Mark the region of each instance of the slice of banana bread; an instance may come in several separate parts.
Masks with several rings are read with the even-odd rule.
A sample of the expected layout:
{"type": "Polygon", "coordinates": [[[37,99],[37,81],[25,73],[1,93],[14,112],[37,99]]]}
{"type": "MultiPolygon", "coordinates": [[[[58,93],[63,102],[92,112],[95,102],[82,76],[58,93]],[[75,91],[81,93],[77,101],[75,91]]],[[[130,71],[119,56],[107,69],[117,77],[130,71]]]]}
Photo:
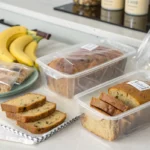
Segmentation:
{"type": "Polygon", "coordinates": [[[93,97],[91,101],[90,105],[93,106],[102,110],[108,114],[112,116],[113,116],[123,113],[121,111],[109,104],[99,99],[93,97]]]}
{"type": "Polygon", "coordinates": [[[140,91],[131,85],[127,84],[127,82],[126,82],[119,84],[112,87],[108,89],[109,94],[125,103],[125,104],[131,108],[137,107],[138,106],[146,102],[150,101],[150,89],[148,90],[140,91]]]}
{"type": "Polygon", "coordinates": [[[100,98],[103,102],[104,101],[109,104],[113,106],[123,112],[127,111],[127,110],[130,108],[126,105],[121,101],[116,98],[112,97],[112,96],[107,94],[103,92],[102,92],[100,96],[100,98]]]}
{"type": "Polygon", "coordinates": [[[21,122],[33,122],[39,120],[48,116],[53,113],[56,109],[56,105],[57,104],[53,103],[47,101],[45,104],[37,108],[29,110],[29,111],[18,113],[6,112],[6,116],[9,118],[20,121],[21,122]]]}
{"type": "Polygon", "coordinates": [[[12,99],[1,104],[2,111],[13,112],[15,113],[22,112],[35,108],[36,108],[44,104],[46,100],[46,97],[43,95],[33,93],[30,93],[26,94],[17,98],[12,99]]]}
{"type": "Polygon", "coordinates": [[[47,117],[43,119],[39,120],[35,122],[28,123],[24,123],[17,121],[17,124],[21,127],[25,129],[34,134],[41,134],[47,132],[52,129],[56,127],[62,123],[63,123],[66,118],[66,114],[57,110],[54,113],[47,117]]]}

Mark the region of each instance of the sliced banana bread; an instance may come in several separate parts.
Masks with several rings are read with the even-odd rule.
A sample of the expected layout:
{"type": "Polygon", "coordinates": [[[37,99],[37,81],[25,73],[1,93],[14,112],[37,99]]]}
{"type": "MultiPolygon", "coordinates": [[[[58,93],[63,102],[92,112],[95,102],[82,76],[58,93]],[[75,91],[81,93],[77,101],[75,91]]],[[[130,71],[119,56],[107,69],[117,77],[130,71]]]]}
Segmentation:
{"type": "Polygon", "coordinates": [[[57,110],[54,113],[45,118],[34,122],[28,123],[24,123],[17,121],[17,124],[21,127],[25,129],[34,134],[41,134],[47,132],[52,129],[56,127],[62,123],[63,123],[66,118],[66,114],[57,110]]]}
{"type": "Polygon", "coordinates": [[[18,112],[22,112],[38,107],[44,104],[46,100],[46,97],[43,95],[33,93],[30,93],[26,94],[17,98],[12,99],[1,104],[1,107],[3,111],[18,113],[18,112]]]}
{"type": "Polygon", "coordinates": [[[112,87],[108,89],[109,94],[113,96],[114,97],[115,97],[123,102],[131,108],[137,107],[138,106],[146,102],[150,101],[150,89],[142,91],[140,91],[131,85],[127,84],[127,82],[126,82],[119,84],[112,87]]]}
{"type": "Polygon", "coordinates": [[[53,113],[56,109],[56,104],[54,103],[48,102],[48,101],[43,105],[34,109],[29,110],[29,111],[18,113],[6,112],[7,117],[12,119],[17,120],[21,122],[33,122],[39,120],[48,116],[53,113]]]}
{"type": "Polygon", "coordinates": [[[123,113],[121,111],[109,104],[99,99],[93,97],[91,101],[90,105],[100,109],[102,110],[108,114],[112,116],[119,115],[117,114],[123,113]]]}
{"type": "Polygon", "coordinates": [[[100,96],[100,98],[103,102],[104,101],[109,104],[113,106],[123,112],[127,111],[127,110],[130,108],[126,105],[121,101],[116,98],[111,96],[112,95],[105,94],[107,93],[102,92],[100,96]]]}

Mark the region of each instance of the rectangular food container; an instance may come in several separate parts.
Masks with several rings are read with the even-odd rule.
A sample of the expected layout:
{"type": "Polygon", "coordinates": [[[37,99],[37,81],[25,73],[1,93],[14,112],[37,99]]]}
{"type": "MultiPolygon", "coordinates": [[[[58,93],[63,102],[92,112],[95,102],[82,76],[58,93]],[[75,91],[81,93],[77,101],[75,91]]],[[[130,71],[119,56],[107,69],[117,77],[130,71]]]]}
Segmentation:
{"type": "Polygon", "coordinates": [[[140,70],[142,71],[137,71],[129,73],[112,80],[106,82],[98,86],[88,90],[79,94],[74,97],[77,101],[80,107],[80,111],[82,115],[81,120],[81,122],[84,128],[98,136],[110,141],[112,141],[118,139],[131,133],[136,130],[138,130],[143,127],[148,127],[150,122],[150,102],[148,102],[139,106],[122,113],[116,116],[107,116],[104,114],[90,107],[90,102],[93,96],[94,97],[99,97],[101,92],[107,92],[109,88],[117,84],[127,81],[137,80],[146,81],[150,81],[150,72],[148,71],[140,70]]]}
{"type": "Polygon", "coordinates": [[[58,52],[52,53],[41,58],[37,59],[37,63],[40,67],[45,79],[46,79],[45,83],[51,91],[68,98],[72,98],[75,95],[88,89],[98,85],[104,82],[117,77],[123,74],[125,72],[134,69],[129,67],[127,71],[126,66],[131,66],[131,58],[135,55],[136,51],[135,49],[129,46],[119,43],[115,42],[105,39],[103,39],[96,43],[90,43],[79,44],[62,50],[58,52]],[[53,67],[48,66],[49,62],[53,67]]]}

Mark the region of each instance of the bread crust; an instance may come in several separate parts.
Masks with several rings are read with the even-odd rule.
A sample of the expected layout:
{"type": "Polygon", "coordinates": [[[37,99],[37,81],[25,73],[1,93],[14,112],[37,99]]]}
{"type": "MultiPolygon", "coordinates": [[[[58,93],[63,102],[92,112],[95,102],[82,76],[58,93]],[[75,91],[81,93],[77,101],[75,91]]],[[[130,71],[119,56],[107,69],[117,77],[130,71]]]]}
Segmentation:
{"type": "Polygon", "coordinates": [[[149,101],[150,99],[150,90],[140,91],[134,87],[128,84],[126,83],[128,82],[124,82],[124,83],[119,84],[112,87],[108,89],[109,95],[111,92],[111,91],[115,90],[124,92],[126,95],[132,97],[132,99],[136,104],[138,106],[144,103],[149,101]]]}
{"type": "Polygon", "coordinates": [[[90,105],[100,109],[112,116],[114,116],[122,113],[122,112],[111,105],[99,99],[93,97],[91,101],[90,105]]]}
{"type": "Polygon", "coordinates": [[[130,108],[121,101],[115,98],[110,95],[106,94],[107,93],[102,92],[100,96],[100,98],[103,102],[104,101],[113,106],[121,111],[125,112],[126,111],[130,108]]]}

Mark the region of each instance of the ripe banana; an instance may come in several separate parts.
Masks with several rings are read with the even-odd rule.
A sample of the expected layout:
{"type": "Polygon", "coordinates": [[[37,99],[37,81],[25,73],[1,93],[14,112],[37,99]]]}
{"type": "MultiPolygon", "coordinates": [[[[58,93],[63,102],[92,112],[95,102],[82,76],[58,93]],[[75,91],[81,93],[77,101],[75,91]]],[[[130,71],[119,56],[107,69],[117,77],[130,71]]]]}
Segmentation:
{"type": "Polygon", "coordinates": [[[36,56],[36,52],[38,45],[39,41],[43,38],[39,36],[34,36],[34,41],[33,41],[27,45],[24,51],[31,59],[35,62],[37,58],[36,56]]]}
{"type": "Polygon", "coordinates": [[[10,40],[11,42],[13,38],[12,37],[17,34],[27,34],[27,30],[28,31],[25,27],[21,26],[15,26],[10,28],[9,28],[5,30],[2,32],[1,31],[0,38],[0,60],[8,62],[12,62],[16,60],[15,57],[12,56],[8,50],[8,44],[10,44],[10,40]]]}
{"type": "Polygon", "coordinates": [[[29,35],[25,35],[23,36],[22,36],[13,41],[12,44],[11,44],[9,49],[11,53],[17,60],[19,62],[29,66],[34,66],[34,62],[31,60],[29,56],[24,53],[24,50],[27,45],[31,42],[33,41],[33,37],[29,35]]]}
{"type": "Polygon", "coordinates": [[[27,45],[24,51],[32,60],[32,61],[36,62],[35,61],[37,58],[35,53],[37,49],[38,45],[37,41],[33,40],[35,41],[33,41],[27,45]]]}
{"type": "Polygon", "coordinates": [[[7,49],[9,49],[10,44],[16,39],[20,37],[20,36],[27,35],[24,33],[17,33],[19,34],[15,34],[10,38],[8,39],[7,44],[7,49]]]}

